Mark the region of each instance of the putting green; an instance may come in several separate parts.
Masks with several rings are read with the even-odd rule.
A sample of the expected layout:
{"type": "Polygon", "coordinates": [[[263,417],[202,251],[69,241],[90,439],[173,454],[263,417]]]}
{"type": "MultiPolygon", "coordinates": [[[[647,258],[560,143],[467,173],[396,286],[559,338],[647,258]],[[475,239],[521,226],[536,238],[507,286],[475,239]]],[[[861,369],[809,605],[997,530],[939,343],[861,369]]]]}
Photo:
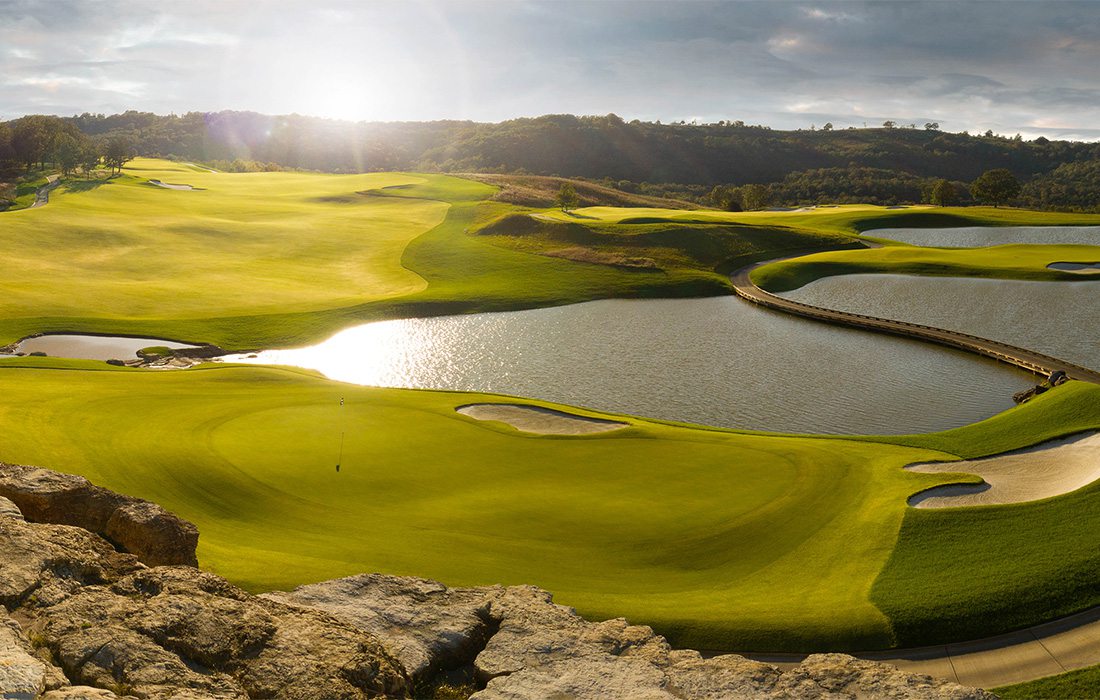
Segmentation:
{"type": "Polygon", "coordinates": [[[286,369],[221,366],[161,373],[107,369],[101,364],[29,358],[0,364],[5,400],[0,409],[1,459],[78,472],[110,488],[157,501],[197,523],[202,534],[199,555],[204,566],[254,590],[278,588],[364,571],[430,576],[453,584],[534,583],[555,591],[559,599],[595,617],[619,616],[655,624],[681,642],[702,646],[883,645],[891,642],[890,624],[868,599],[872,584],[893,548],[909,494],[944,478],[905,473],[900,466],[911,461],[950,458],[934,451],[837,439],[742,434],[628,418],[632,427],[599,436],[536,436],[459,415],[454,407],[489,398],[483,395],[354,387],[286,369]],[[335,467],[341,430],[347,433],[339,474],[335,467]]]}
{"type": "MultiPolygon", "coordinates": [[[[229,366],[155,373],[84,362],[25,357],[0,364],[5,400],[0,409],[0,459],[77,472],[111,488],[159,502],[197,523],[202,533],[199,555],[204,566],[256,591],[367,571],[428,576],[454,584],[533,583],[557,592],[558,599],[595,618],[625,615],[635,622],[654,624],[678,643],[707,648],[795,649],[888,646],[896,639],[888,611],[900,592],[882,599],[881,570],[900,556],[895,547],[912,492],[959,477],[905,472],[903,464],[955,458],[951,434],[868,440],[738,433],[578,411],[582,414],[628,421],[631,427],[597,436],[535,436],[456,414],[455,407],[492,398],[484,395],[368,388],[339,384],[299,370],[229,366]],[[347,432],[343,456],[338,456],[340,432],[347,432]]],[[[1072,384],[974,429],[968,442],[994,452],[1043,435],[1036,429],[1075,398],[1092,397],[1075,424],[1100,424],[1100,389],[1072,384]]],[[[922,591],[940,571],[906,567],[905,586],[922,591]]]]}

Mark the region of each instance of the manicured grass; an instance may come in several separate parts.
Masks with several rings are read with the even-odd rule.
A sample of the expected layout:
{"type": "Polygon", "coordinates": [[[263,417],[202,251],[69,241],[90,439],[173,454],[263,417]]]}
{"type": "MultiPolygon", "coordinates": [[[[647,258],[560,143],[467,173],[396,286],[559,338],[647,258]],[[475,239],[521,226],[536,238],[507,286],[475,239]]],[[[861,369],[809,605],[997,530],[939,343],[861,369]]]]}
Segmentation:
{"type": "Polygon", "coordinates": [[[1070,272],[1046,268],[1052,262],[1095,262],[1100,256],[1100,247],[1084,245],[1053,245],[1009,244],[997,246],[974,248],[934,248],[903,245],[894,245],[873,249],[825,252],[771,264],[754,271],[751,279],[762,288],[777,293],[796,289],[814,280],[833,275],[865,273],[889,273],[934,276],[983,277],[1030,280],[1067,280],[1080,281],[1094,278],[1070,272]]]}
{"type": "Polygon", "coordinates": [[[129,331],[136,326],[174,336],[169,319],[199,319],[210,316],[257,315],[316,310],[366,299],[400,296],[423,288],[426,281],[399,263],[406,243],[443,220],[448,206],[441,202],[365,196],[358,191],[419,182],[424,178],[400,174],[333,176],[294,173],[214,174],[165,162],[137,160],[122,178],[98,181],[73,181],[56,190],[45,208],[3,214],[5,253],[0,263],[4,292],[0,297],[0,340],[9,342],[29,331],[67,330],[129,331]],[[203,190],[178,192],[149,185],[146,179],[190,184],[203,190]]]}
{"type": "Polygon", "coordinates": [[[1100,214],[1077,214],[991,207],[951,207],[913,206],[897,209],[872,205],[840,205],[818,207],[808,211],[778,211],[726,212],[711,210],[690,211],[648,208],[591,207],[574,210],[568,213],[549,211],[545,215],[559,221],[598,221],[608,223],[620,223],[664,221],[722,223],[761,226],[777,226],[843,234],[854,234],[881,228],[940,228],[978,226],[1013,226],[1100,225],[1100,214]]]}
{"type": "Polygon", "coordinates": [[[1000,687],[992,689],[994,693],[1004,700],[1082,700],[1100,698],[1100,666],[1094,666],[1029,682],[1000,687]]]}
{"type": "MultiPolygon", "coordinates": [[[[655,626],[678,643],[697,647],[784,650],[868,648],[989,634],[1096,604],[1098,486],[1033,504],[939,511],[907,510],[906,497],[932,485],[969,478],[903,472],[907,462],[985,455],[1100,425],[1100,388],[1073,383],[976,426],[925,436],[841,438],[748,434],[630,418],[630,429],[584,438],[537,437],[456,415],[453,407],[492,396],[344,386],[298,370],[225,366],[159,373],[50,359],[0,360],[0,458],[81,473],[105,486],[160,502],[199,524],[203,565],[255,591],[373,570],[435,577],[451,584],[536,583],[593,617],[620,616],[655,626]],[[341,430],[348,434],[340,473],[335,452],[341,430]]],[[[223,174],[159,161],[138,161],[121,179],[63,186],[44,209],[4,214],[5,256],[0,262],[0,343],[41,331],[94,331],[212,342],[236,348],[305,342],[357,320],[543,306],[598,298],[720,294],[730,289],[723,273],[731,266],[782,252],[844,245],[851,233],[888,226],[1096,223],[1100,217],[979,209],[836,207],[805,212],[759,213],[593,208],[566,215],[488,202],[489,186],[452,177],[396,173],[344,176],[297,173],[223,174]],[[653,266],[635,269],[548,256],[566,244],[650,259],[653,266]],[[509,215],[543,215],[529,232],[496,226],[509,215]],[[151,186],[147,179],[195,185],[200,191],[174,191],[151,186]]],[[[931,264],[918,256],[947,253],[895,245],[879,250],[828,253],[845,260],[873,254],[902,266],[957,264],[1003,276],[1055,260],[1076,260],[1078,246],[956,252],[931,264]]]]}
{"type": "Polygon", "coordinates": [[[201,564],[255,591],[367,571],[429,576],[454,584],[533,583],[554,591],[560,600],[595,618],[621,615],[657,626],[679,643],[708,648],[863,648],[891,644],[890,622],[869,599],[871,586],[892,551],[908,495],[944,478],[902,471],[901,464],[951,456],[935,451],[866,441],[740,433],[627,418],[633,427],[596,437],[539,437],[457,415],[454,407],[493,396],[370,388],[337,384],[301,370],[231,366],[157,373],[47,357],[0,361],[5,400],[0,407],[0,459],[78,472],[107,487],[156,501],[199,524],[201,564]],[[340,432],[347,432],[341,471],[335,472],[340,432]]]}
{"type": "MultiPolygon", "coordinates": [[[[872,589],[871,600],[892,620],[899,645],[911,646],[982,637],[1024,627],[1100,604],[1097,573],[1100,569],[1100,516],[1100,483],[1059,497],[1021,504],[950,509],[910,509],[906,512],[895,550],[872,589]]],[[[1016,448],[1063,435],[1100,427],[1100,386],[1072,382],[1030,401],[1025,412],[1018,408],[978,424],[934,435],[881,438],[890,442],[941,450],[969,458],[1016,448]]]]}
{"type": "MultiPolygon", "coordinates": [[[[612,297],[698,296],[729,293],[729,283],[720,270],[721,255],[699,260],[678,248],[692,245],[673,236],[656,242],[663,264],[651,270],[636,270],[556,258],[504,244],[501,237],[470,233],[487,219],[522,209],[486,199],[496,191],[487,184],[447,176],[392,173],[341,176],[306,173],[213,173],[188,165],[139,158],[118,178],[96,181],[72,180],[53,192],[47,208],[4,214],[5,256],[0,262],[0,345],[37,332],[100,332],[209,342],[235,349],[292,345],[318,339],[352,323],[383,318],[526,308],[612,297]],[[197,191],[176,191],[153,186],[148,180],[195,186],[197,191]]],[[[723,244],[731,256],[790,248],[792,239],[740,243],[744,231],[728,233],[723,244]]],[[[795,235],[810,251],[836,247],[838,236],[795,235]]]]}
{"type": "Polygon", "coordinates": [[[706,648],[771,650],[858,649],[973,636],[1036,622],[1095,603],[1097,487],[1033,505],[917,512],[904,506],[911,493],[961,477],[904,472],[900,466],[915,461],[979,456],[1100,425],[1100,388],[1074,382],[976,426],[931,435],[848,438],[751,434],[624,417],[633,427],[596,437],[539,437],[457,415],[454,407],[494,396],[360,387],[335,383],[304,371],[232,365],[156,373],[78,361],[25,358],[0,361],[5,400],[0,407],[0,459],[78,472],[108,487],[159,502],[199,524],[201,564],[255,591],[367,571],[429,576],[454,584],[536,583],[593,618],[620,616],[655,626],[680,644],[706,648]],[[341,472],[335,472],[340,432],[347,432],[341,472]]]}

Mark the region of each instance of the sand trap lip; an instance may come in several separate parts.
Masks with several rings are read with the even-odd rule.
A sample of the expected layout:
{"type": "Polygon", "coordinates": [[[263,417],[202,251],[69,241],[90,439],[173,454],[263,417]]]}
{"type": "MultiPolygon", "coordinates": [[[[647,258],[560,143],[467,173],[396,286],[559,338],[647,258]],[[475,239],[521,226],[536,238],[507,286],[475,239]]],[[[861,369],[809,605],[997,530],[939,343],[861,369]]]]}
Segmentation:
{"type": "Polygon", "coordinates": [[[458,413],[480,420],[504,422],[524,432],[548,435],[581,435],[608,432],[628,427],[628,423],[582,416],[552,409],[532,405],[508,403],[479,403],[460,406],[455,409],[458,413]]]}
{"type": "Polygon", "coordinates": [[[905,470],[926,473],[969,473],[983,477],[985,484],[953,484],[934,487],[911,496],[908,505],[919,508],[931,508],[1018,503],[1046,498],[1069,493],[1100,479],[1100,432],[1093,431],[1046,442],[1027,448],[985,458],[955,462],[921,463],[906,465],[905,470]]]}
{"type": "Polygon", "coordinates": [[[187,184],[178,184],[166,183],[156,179],[152,179],[147,182],[156,186],[168,189],[177,190],[185,190],[189,191],[197,189],[192,186],[187,184]]]}
{"type": "Polygon", "coordinates": [[[1100,262],[1090,263],[1066,262],[1054,262],[1047,265],[1047,269],[1052,269],[1087,275],[1096,274],[1100,274],[1100,262]]]}

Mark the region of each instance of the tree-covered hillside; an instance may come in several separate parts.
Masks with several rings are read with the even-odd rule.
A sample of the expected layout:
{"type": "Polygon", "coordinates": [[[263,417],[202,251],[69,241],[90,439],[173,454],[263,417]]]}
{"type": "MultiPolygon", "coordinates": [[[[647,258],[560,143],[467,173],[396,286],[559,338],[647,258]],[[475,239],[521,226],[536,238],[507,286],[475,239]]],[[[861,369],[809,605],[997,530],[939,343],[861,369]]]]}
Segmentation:
{"type": "MultiPolygon", "coordinates": [[[[627,122],[614,115],[587,117],[552,115],[493,123],[454,121],[387,123],[355,123],[299,116],[270,116],[247,112],[193,113],[163,116],[133,111],[111,116],[85,114],[64,120],[94,138],[129,137],[139,154],[203,162],[228,170],[295,168],[339,172],[400,170],[548,175],[591,179],[626,191],[692,197],[701,202],[715,185],[768,184],[775,205],[857,200],[884,204],[923,201],[939,178],[967,184],[989,169],[1009,169],[1025,186],[1018,203],[1049,208],[1094,209],[1100,205],[1092,185],[1100,165],[1100,144],[986,135],[944,133],[935,126],[781,131],[731,120],[708,124],[627,122]]],[[[0,126],[0,160],[14,148],[4,143],[6,131],[0,126]]]]}

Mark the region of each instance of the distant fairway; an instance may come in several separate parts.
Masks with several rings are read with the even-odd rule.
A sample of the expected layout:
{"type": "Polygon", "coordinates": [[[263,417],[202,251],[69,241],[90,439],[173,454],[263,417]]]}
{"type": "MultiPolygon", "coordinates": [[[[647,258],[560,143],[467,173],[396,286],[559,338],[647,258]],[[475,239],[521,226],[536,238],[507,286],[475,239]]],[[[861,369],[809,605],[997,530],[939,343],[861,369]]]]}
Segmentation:
{"type": "Polygon", "coordinates": [[[291,173],[215,174],[194,167],[140,159],[132,163],[121,178],[95,182],[74,181],[54,192],[47,207],[3,214],[4,257],[0,258],[0,340],[8,342],[28,331],[62,328],[104,330],[138,320],[155,330],[160,320],[269,314],[317,310],[408,294],[426,288],[425,280],[400,264],[406,243],[443,221],[448,207],[444,202],[371,196],[361,193],[386,187],[424,182],[424,178],[399,174],[337,176],[291,173]],[[177,191],[151,186],[145,179],[194,185],[199,191],[177,191]]]}

